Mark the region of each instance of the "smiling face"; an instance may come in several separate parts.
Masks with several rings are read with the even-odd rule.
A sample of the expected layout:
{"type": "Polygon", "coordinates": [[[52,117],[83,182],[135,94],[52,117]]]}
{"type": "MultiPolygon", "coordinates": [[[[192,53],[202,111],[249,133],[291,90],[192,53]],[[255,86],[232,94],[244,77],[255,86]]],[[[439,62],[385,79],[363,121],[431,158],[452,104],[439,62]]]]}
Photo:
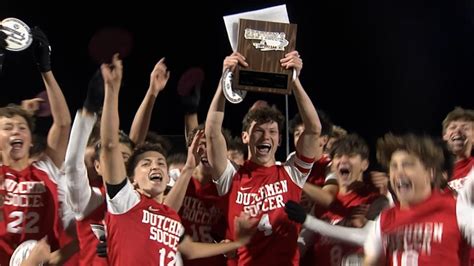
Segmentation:
{"type": "Polygon", "coordinates": [[[360,154],[335,154],[332,162],[336,169],[336,174],[338,182],[341,187],[347,187],[355,181],[361,181],[363,177],[363,172],[367,169],[369,164],[367,159],[363,159],[360,154]]]}
{"type": "Polygon", "coordinates": [[[431,195],[431,183],[433,180],[433,171],[425,166],[418,157],[403,150],[397,150],[392,154],[389,165],[390,180],[392,188],[394,189],[401,206],[409,206],[423,201],[431,195]]]}
{"type": "Polygon", "coordinates": [[[354,134],[350,134],[336,141],[331,151],[332,163],[332,168],[335,172],[338,179],[339,184],[342,188],[347,187],[355,181],[362,181],[364,171],[368,169],[369,163],[368,159],[369,155],[369,149],[365,141],[359,136],[354,134]]]}
{"type": "Polygon", "coordinates": [[[474,132],[473,125],[474,124],[472,121],[462,120],[455,120],[450,122],[446,128],[444,133],[443,138],[447,143],[449,147],[453,154],[462,156],[468,151],[470,152],[472,148],[473,130],[474,132]]]}
{"type": "Polygon", "coordinates": [[[0,117],[0,146],[3,155],[14,161],[18,161],[24,159],[29,159],[29,151],[32,144],[32,138],[30,129],[27,122],[25,118],[19,115],[14,115],[11,117],[6,117],[4,116],[0,117]]]}
{"type": "Polygon", "coordinates": [[[156,151],[147,151],[137,156],[136,161],[137,162],[133,173],[133,178],[139,188],[143,190],[153,198],[160,195],[164,192],[169,181],[168,170],[166,159],[163,154],[156,151]]]}
{"type": "Polygon", "coordinates": [[[268,167],[275,164],[275,154],[280,142],[279,128],[277,123],[273,121],[268,122],[260,124],[256,124],[258,123],[253,120],[248,131],[243,133],[243,142],[248,145],[250,155],[249,160],[257,164],[268,167]]]}

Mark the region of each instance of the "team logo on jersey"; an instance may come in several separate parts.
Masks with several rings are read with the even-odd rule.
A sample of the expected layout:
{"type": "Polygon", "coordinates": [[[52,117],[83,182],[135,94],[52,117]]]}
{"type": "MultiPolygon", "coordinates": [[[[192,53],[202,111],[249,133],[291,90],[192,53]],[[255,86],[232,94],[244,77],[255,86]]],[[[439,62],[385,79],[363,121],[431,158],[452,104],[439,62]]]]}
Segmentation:
{"type": "Polygon", "coordinates": [[[149,206],[148,209],[150,212],[159,212],[160,210],[153,207],[154,206],[149,206]]]}
{"type": "Polygon", "coordinates": [[[151,212],[148,210],[143,210],[142,223],[150,225],[150,234],[149,239],[159,242],[171,248],[176,251],[178,246],[180,237],[184,232],[184,228],[180,222],[169,217],[151,212]]]}
{"type": "Polygon", "coordinates": [[[286,180],[282,180],[274,183],[264,185],[258,188],[257,192],[253,192],[247,193],[243,191],[241,186],[241,191],[237,191],[237,196],[236,203],[242,205],[244,211],[254,217],[258,216],[261,211],[266,212],[279,208],[285,207],[283,194],[288,192],[288,185],[286,180]]]}
{"type": "Polygon", "coordinates": [[[4,204],[7,205],[21,207],[40,207],[44,206],[43,198],[42,197],[46,192],[46,187],[43,181],[25,181],[17,182],[16,180],[8,179],[4,180],[5,195],[4,204]]]}

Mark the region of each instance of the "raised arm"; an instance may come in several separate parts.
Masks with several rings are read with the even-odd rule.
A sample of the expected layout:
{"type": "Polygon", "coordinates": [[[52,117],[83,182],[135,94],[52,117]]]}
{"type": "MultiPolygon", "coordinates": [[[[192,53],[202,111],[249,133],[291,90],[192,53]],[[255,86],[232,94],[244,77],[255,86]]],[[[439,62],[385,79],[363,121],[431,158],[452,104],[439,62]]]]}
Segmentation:
{"type": "Polygon", "coordinates": [[[101,69],[104,82],[104,88],[105,92],[104,103],[100,131],[102,148],[101,149],[100,159],[103,163],[103,176],[105,184],[115,185],[120,184],[126,177],[126,171],[121,152],[119,148],[119,122],[118,103],[123,69],[122,62],[116,53],[112,60],[112,64],[102,64],[101,69]]]}
{"type": "Polygon", "coordinates": [[[200,156],[198,154],[198,150],[200,141],[204,136],[204,130],[199,130],[195,135],[192,143],[188,149],[187,160],[183,168],[179,177],[174,185],[166,197],[164,203],[178,212],[181,206],[184,199],[189,182],[192,177],[193,172],[200,160],[200,156]]]}
{"type": "Polygon", "coordinates": [[[198,127],[199,123],[198,118],[198,111],[200,100],[201,92],[201,88],[204,77],[204,72],[199,68],[191,68],[184,72],[181,76],[178,82],[177,86],[177,90],[179,97],[181,105],[180,106],[184,113],[184,124],[186,144],[193,140],[188,140],[188,136],[194,129],[198,127]]]}
{"type": "Polygon", "coordinates": [[[166,58],[161,58],[155,65],[153,70],[150,75],[150,84],[146,94],[139,108],[136,113],[130,131],[129,137],[136,145],[144,143],[149,127],[152,113],[155,101],[158,95],[165,87],[170,76],[170,72],[168,71],[166,66],[164,62],[166,58]]]}
{"type": "Polygon", "coordinates": [[[280,60],[281,66],[287,69],[294,68],[297,73],[297,79],[294,81],[295,87],[293,91],[296,102],[305,128],[296,146],[297,153],[307,158],[318,158],[322,155],[317,153],[317,140],[321,133],[321,124],[315,108],[311,100],[300,83],[299,77],[303,64],[302,60],[297,51],[293,51],[285,55],[285,58],[280,60]]]}
{"type": "Polygon", "coordinates": [[[67,188],[67,195],[68,201],[76,215],[76,218],[85,216],[90,212],[85,209],[93,210],[103,202],[103,198],[100,192],[94,193],[89,183],[87,169],[84,160],[88,139],[93,129],[96,119],[95,114],[88,112],[84,109],[82,111],[78,111],[73,124],[69,143],[67,148],[64,169],[65,167],[65,173],[67,188]]]}
{"type": "Polygon", "coordinates": [[[184,130],[186,143],[188,143],[188,137],[191,132],[196,128],[199,126],[198,118],[198,114],[196,113],[186,113],[184,116],[184,130]]]}
{"type": "Polygon", "coordinates": [[[46,153],[52,160],[57,167],[61,167],[64,161],[71,124],[71,116],[64,96],[51,70],[50,56],[51,50],[48,39],[42,30],[36,27],[32,29],[32,34],[35,41],[34,52],[35,58],[45,85],[51,110],[53,121],[53,123],[48,133],[46,153]]]}
{"type": "MultiPolygon", "coordinates": [[[[225,139],[222,133],[222,125],[224,117],[225,99],[222,89],[221,82],[220,80],[215,94],[208,111],[205,127],[208,158],[210,164],[212,168],[212,175],[214,179],[218,179],[222,174],[226,168],[227,164],[227,151],[225,139]]],[[[223,74],[227,68],[232,71],[236,68],[237,64],[241,64],[243,66],[248,66],[243,56],[237,52],[234,53],[226,57],[223,64],[223,74]]]]}

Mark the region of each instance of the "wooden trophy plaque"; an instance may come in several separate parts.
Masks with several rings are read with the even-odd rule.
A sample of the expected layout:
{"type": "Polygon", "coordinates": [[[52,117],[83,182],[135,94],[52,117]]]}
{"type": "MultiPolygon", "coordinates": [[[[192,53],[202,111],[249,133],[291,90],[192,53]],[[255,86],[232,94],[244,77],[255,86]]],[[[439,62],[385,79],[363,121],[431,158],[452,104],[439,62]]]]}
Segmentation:
{"type": "Polygon", "coordinates": [[[249,67],[244,67],[238,66],[235,72],[235,79],[233,79],[233,87],[237,89],[242,90],[283,94],[291,94],[293,87],[293,69],[284,69],[281,65],[280,61],[286,53],[295,50],[297,26],[296,24],[291,24],[252,20],[240,19],[239,23],[238,44],[237,51],[245,57],[249,67]]]}

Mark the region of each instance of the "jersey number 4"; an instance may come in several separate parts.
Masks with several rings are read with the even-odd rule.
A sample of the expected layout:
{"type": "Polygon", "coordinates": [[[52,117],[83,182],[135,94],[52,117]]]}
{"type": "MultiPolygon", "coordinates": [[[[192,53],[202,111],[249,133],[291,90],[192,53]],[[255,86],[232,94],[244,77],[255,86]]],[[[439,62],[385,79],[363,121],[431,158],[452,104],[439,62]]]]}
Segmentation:
{"type": "Polygon", "coordinates": [[[263,214],[259,222],[257,227],[259,231],[263,231],[265,236],[268,236],[272,234],[272,226],[270,222],[269,215],[267,214],[263,214]]]}

